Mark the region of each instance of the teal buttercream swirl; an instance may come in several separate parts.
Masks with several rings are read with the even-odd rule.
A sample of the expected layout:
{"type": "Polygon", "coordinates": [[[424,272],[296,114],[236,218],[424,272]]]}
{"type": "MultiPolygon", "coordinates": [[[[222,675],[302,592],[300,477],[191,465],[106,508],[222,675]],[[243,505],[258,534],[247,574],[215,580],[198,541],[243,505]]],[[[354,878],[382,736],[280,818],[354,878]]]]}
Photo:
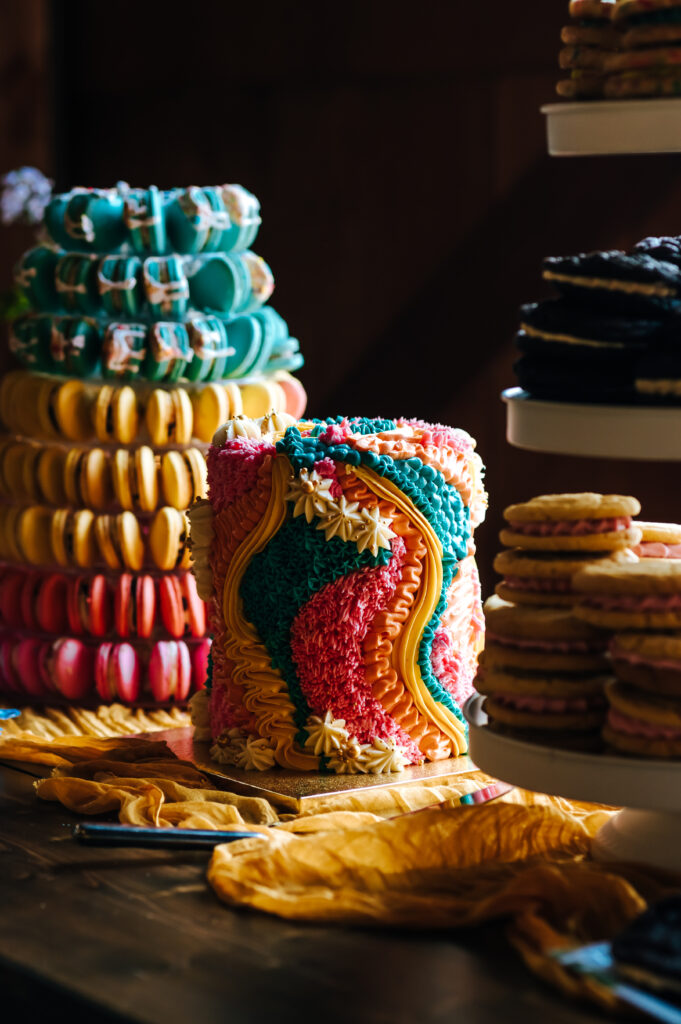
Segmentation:
{"type": "Polygon", "coordinates": [[[304,726],[311,712],[300,686],[292,656],[290,640],[292,624],[301,607],[326,584],[359,569],[386,565],[392,556],[390,550],[380,549],[376,558],[367,550],[360,553],[355,545],[333,536],[328,542],[315,521],[308,525],[304,516],[287,519],[261,552],[252,559],[242,578],[240,590],[245,617],[254,625],[275,667],[285,680],[295,709],[294,720],[300,731],[296,739],[303,746],[307,735],[304,726]]]}
{"type": "Polygon", "coordinates": [[[347,424],[355,434],[365,435],[386,432],[395,430],[398,426],[394,420],[377,418],[372,419],[364,417],[349,418],[337,416],[339,417],[329,417],[325,419],[313,419],[312,422],[320,426],[347,424]]]}
{"type": "MultiPolygon", "coordinates": [[[[303,436],[297,427],[291,426],[277,445],[277,451],[288,457],[296,473],[302,468],[311,469],[317,461],[327,458],[353,466],[362,465],[394,483],[413,503],[426,518],[432,527],[442,546],[443,584],[437,606],[423,633],[419,648],[418,661],[422,677],[432,697],[464,722],[461,710],[433,672],[431,661],[433,640],[447,605],[447,593],[458,570],[458,564],[466,555],[471,532],[469,511],[456,488],[447,483],[440,471],[415,456],[405,460],[395,460],[389,456],[371,451],[359,451],[347,444],[326,444],[318,434],[303,436]]],[[[393,421],[363,420],[364,425],[380,426],[381,431],[394,429],[393,421]]],[[[341,423],[341,419],[326,422],[341,423]]],[[[349,421],[354,426],[357,421],[349,421]]]]}

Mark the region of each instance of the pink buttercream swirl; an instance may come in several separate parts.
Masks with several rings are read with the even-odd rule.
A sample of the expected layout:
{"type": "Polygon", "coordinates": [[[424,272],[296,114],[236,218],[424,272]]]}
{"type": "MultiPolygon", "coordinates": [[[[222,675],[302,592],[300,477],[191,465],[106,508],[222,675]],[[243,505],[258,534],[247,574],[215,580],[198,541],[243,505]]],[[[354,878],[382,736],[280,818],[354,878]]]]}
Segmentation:
{"type": "Polygon", "coordinates": [[[630,594],[608,595],[590,595],[582,597],[580,605],[605,610],[643,612],[647,611],[656,612],[672,611],[681,609],[681,593],[676,594],[656,595],[650,594],[646,595],[630,594]]]}
{"type": "Polygon", "coordinates": [[[510,575],[504,577],[504,582],[509,588],[523,591],[543,593],[572,593],[571,581],[571,577],[522,577],[510,575]]]}
{"type": "Polygon", "coordinates": [[[314,469],[320,477],[326,478],[332,480],[330,491],[334,499],[340,498],[343,494],[342,488],[338,480],[336,464],[328,456],[314,463],[314,469]]]}
{"type": "Polygon", "coordinates": [[[605,699],[599,695],[591,697],[554,697],[520,694],[495,694],[494,699],[505,706],[519,710],[528,711],[536,713],[576,713],[596,710],[605,705],[605,699]]]}
{"type": "Polygon", "coordinates": [[[646,541],[639,544],[632,548],[632,551],[640,558],[681,559],[681,544],[668,545],[662,542],[646,541]]]}
{"type": "Polygon", "coordinates": [[[621,712],[612,706],[607,714],[607,724],[615,731],[634,736],[638,736],[653,740],[658,739],[667,739],[674,740],[681,739],[681,727],[667,726],[656,723],[647,722],[639,719],[635,719],[621,712]]]}
{"type": "Polygon", "coordinates": [[[577,536],[613,532],[629,529],[631,522],[631,517],[613,517],[609,518],[546,521],[534,522],[520,522],[510,521],[509,526],[514,532],[530,536],[577,536]]]}
{"type": "Polygon", "coordinates": [[[598,639],[591,641],[567,640],[548,640],[511,638],[487,631],[486,639],[502,646],[516,649],[549,653],[602,653],[606,648],[606,641],[598,639]]]}
{"type": "Polygon", "coordinates": [[[346,442],[352,438],[353,432],[350,423],[346,417],[340,424],[330,424],[327,428],[325,432],[320,435],[319,440],[326,444],[340,444],[346,442]]]}
{"type": "Polygon", "coordinates": [[[274,446],[261,439],[238,437],[227,441],[222,447],[211,446],[207,458],[207,477],[210,500],[216,512],[235,502],[239,497],[254,487],[257,481],[259,469],[267,454],[276,455],[276,450],[274,446]]]}

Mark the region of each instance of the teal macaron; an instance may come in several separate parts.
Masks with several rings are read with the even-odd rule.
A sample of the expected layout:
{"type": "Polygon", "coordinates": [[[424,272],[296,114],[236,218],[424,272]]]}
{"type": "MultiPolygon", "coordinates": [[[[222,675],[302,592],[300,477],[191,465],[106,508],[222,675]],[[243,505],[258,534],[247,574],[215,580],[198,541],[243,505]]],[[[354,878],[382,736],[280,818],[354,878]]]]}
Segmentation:
{"type": "Polygon", "coordinates": [[[162,254],[166,251],[167,245],[164,196],[154,185],[147,189],[132,189],[126,194],[124,204],[124,221],[129,237],[130,243],[134,251],[141,254],[162,254]]]}
{"type": "Polygon", "coordinates": [[[184,260],[178,254],[168,256],[147,257],[143,264],[143,280],[146,297],[151,313],[154,317],[166,319],[181,319],[186,312],[190,292],[184,266],[184,260]]]}
{"type": "Polygon", "coordinates": [[[50,346],[51,369],[56,373],[84,378],[93,374],[98,370],[101,348],[100,335],[95,321],[89,318],[75,317],[53,317],[51,323],[50,346]]]}
{"type": "Polygon", "coordinates": [[[24,254],[15,268],[14,279],[17,286],[27,299],[33,309],[40,311],[54,311],[58,305],[55,281],[55,273],[60,254],[55,250],[46,246],[39,246],[28,251],[24,254]]]}
{"type": "Polygon", "coordinates": [[[147,379],[175,381],[184,376],[186,366],[192,359],[192,352],[189,342],[187,329],[183,323],[157,321],[149,327],[147,339],[147,354],[142,373],[147,379]]]}
{"type": "Polygon", "coordinates": [[[275,342],[266,365],[263,369],[268,373],[278,370],[286,370],[291,372],[300,368],[304,363],[304,359],[299,350],[299,343],[298,339],[292,337],[288,337],[275,342]]]}
{"type": "Polygon", "coordinates": [[[23,366],[36,372],[49,371],[51,364],[50,345],[52,316],[29,314],[18,318],[9,327],[9,349],[23,366]]]}
{"type": "Polygon", "coordinates": [[[124,199],[117,190],[87,189],[89,190],[75,190],[70,195],[63,213],[63,229],[68,240],[64,247],[86,251],[96,251],[103,252],[116,251],[126,240],[126,229],[123,218],[124,208],[124,199]]]}
{"type": "Polygon", "coordinates": [[[251,291],[251,277],[247,266],[240,254],[229,256],[222,253],[217,253],[198,257],[188,262],[186,268],[192,305],[197,309],[206,312],[215,312],[227,315],[234,315],[249,303],[251,291]]]}
{"type": "Polygon", "coordinates": [[[260,205],[256,197],[240,185],[222,185],[219,190],[230,220],[230,226],[223,234],[221,248],[223,252],[235,252],[247,249],[252,245],[257,235],[261,223],[260,210],[260,205]]]}
{"type": "Polygon", "coordinates": [[[106,328],[102,344],[102,374],[105,378],[132,379],[139,377],[147,355],[147,328],[144,324],[126,323],[110,323],[106,328]]]}
{"type": "Polygon", "coordinates": [[[230,226],[230,220],[219,189],[191,187],[177,191],[167,208],[167,231],[173,251],[184,254],[196,254],[203,251],[217,251],[221,246],[224,233],[230,226]]]}
{"type": "Polygon", "coordinates": [[[142,264],[139,257],[124,255],[109,255],[100,260],[97,269],[97,283],[101,305],[106,312],[115,316],[126,316],[135,317],[139,313],[144,302],[144,292],[142,282],[142,264]]]}
{"type": "Polygon", "coordinates": [[[193,358],[185,370],[185,377],[190,381],[211,380],[224,376],[224,369],[228,358],[235,353],[234,348],[230,346],[224,324],[218,317],[207,315],[194,315],[186,323],[193,358]]]}
{"type": "Polygon", "coordinates": [[[59,258],[55,271],[55,284],[59,308],[69,312],[79,311],[88,314],[97,312],[99,305],[99,297],[97,288],[96,257],[90,254],[78,253],[67,253],[59,258]]]}
{"type": "Polygon", "coordinates": [[[274,277],[268,264],[260,257],[249,250],[239,255],[240,260],[245,264],[250,280],[250,293],[245,303],[236,311],[240,313],[252,313],[268,301],[274,289],[274,277]]]}
{"type": "Polygon", "coordinates": [[[255,317],[248,315],[243,315],[226,321],[225,326],[230,347],[235,351],[227,360],[222,373],[223,378],[231,378],[242,377],[251,372],[258,361],[260,354],[263,334],[261,325],[255,317]]]}

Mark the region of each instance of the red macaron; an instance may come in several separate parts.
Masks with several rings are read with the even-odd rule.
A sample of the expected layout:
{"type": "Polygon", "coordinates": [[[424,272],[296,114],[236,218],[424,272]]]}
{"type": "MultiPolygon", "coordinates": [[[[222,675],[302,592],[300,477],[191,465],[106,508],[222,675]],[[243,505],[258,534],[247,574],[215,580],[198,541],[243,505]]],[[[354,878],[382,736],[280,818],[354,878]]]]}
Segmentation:
{"type": "Polygon", "coordinates": [[[23,586],[30,579],[34,579],[35,575],[31,573],[27,574],[19,570],[8,572],[3,579],[0,591],[0,613],[5,624],[12,628],[21,628],[24,624],[24,618],[20,599],[23,586]]]}
{"type": "Polygon", "coordinates": [[[188,648],[184,641],[160,641],[155,644],[150,658],[148,671],[151,690],[155,700],[163,704],[171,700],[180,702],[186,700],[191,689],[192,667],[188,648]]]}
{"type": "Polygon", "coordinates": [[[114,597],[114,616],[116,632],[122,637],[135,636],[147,639],[153,631],[156,613],[156,593],[153,578],[148,575],[135,575],[123,572],[118,579],[114,597]]]}
{"type": "Polygon", "coordinates": [[[95,680],[97,692],[102,699],[108,702],[119,699],[127,703],[132,703],[138,699],[140,690],[141,670],[139,655],[132,645],[125,643],[115,644],[102,642],[97,653],[95,667],[95,680]]]}
{"type": "Polygon", "coordinates": [[[69,623],[72,631],[78,635],[85,633],[98,637],[106,635],[111,626],[111,598],[106,579],[101,573],[92,577],[82,576],[73,578],[69,581],[67,596],[67,610],[69,623]]]}
{"type": "Polygon", "coordinates": [[[206,638],[191,648],[190,653],[192,668],[192,681],[194,690],[204,689],[206,684],[211,643],[210,639],[206,638]]]}
{"type": "Polygon", "coordinates": [[[13,661],[13,652],[14,644],[12,640],[5,638],[0,641],[0,681],[3,692],[13,694],[22,694],[23,690],[20,684],[13,661]]]}
{"type": "Polygon", "coordinates": [[[159,600],[163,624],[172,637],[180,639],[188,629],[192,636],[203,637],[206,630],[206,614],[205,605],[198,595],[195,578],[190,572],[179,576],[166,574],[159,582],[159,600]]]}
{"type": "Polygon", "coordinates": [[[19,597],[20,611],[23,626],[28,629],[40,629],[37,614],[37,604],[39,592],[41,586],[44,578],[43,574],[32,572],[24,573],[24,580],[19,597]]]}
{"type": "Polygon", "coordinates": [[[45,684],[41,669],[41,662],[50,646],[48,642],[32,638],[26,638],[16,644],[12,653],[12,661],[18,675],[22,689],[31,696],[37,698],[44,698],[50,695],[50,691],[45,684]]]}
{"type": "Polygon", "coordinates": [[[48,660],[48,670],[55,687],[61,695],[71,700],[80,700],[89,695],[94,690],[94,670],[95,652],[92,647],[74,638],[61,638],[53,643],[48,660]]]}
{"type": "MultiPolygon", "coordinates": [[[[66,630],[69,623],[69,618],[67,614],[67,596],[68,582],[67,577],[60,573],[53,573],[40,578],[35,601],[35,615],[39,628],[50,633],[62,633],[66,630]]],[[[29,600],[29,588],[27,580],[26,590],[27,592],[25,600],[29,600]]]]}

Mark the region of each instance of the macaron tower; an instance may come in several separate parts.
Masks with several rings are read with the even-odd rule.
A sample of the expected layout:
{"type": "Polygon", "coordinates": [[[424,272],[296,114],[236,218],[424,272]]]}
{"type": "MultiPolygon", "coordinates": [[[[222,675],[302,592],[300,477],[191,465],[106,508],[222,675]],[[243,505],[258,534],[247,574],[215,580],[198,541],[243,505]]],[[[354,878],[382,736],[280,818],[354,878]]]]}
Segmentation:
{"type": "Polygon", "coordinates": [[[395,772],[407,765],[445,759],[467,751],[467,734],[460,706],[471,692],[484,630],[471,532],[484,516],[487,499],[481,482],[482,465],[466,432],[418,421],[360,418],[296,422],[291,415],[276,414],[258,419],[235,417],[218,430],[208,456],[209,499],[191,508],[192,543],[200,597],[210,601],[213,642],[211,689],[192,698],[193,718],[201,736],[212,739],[211,754],[216,760],[248,769],[284,768],[345,774],[395,772]]]}
{"type": "Polygon", "coordinates": [[[637,499],[625,496],[583,493],[540,496],[507,508],[504,513],[507,524],[499,539],[510,548],[497,555],[494,565],[503,578],[485,605],[487,637],[476,682],[477,690],[486,695],[485,706],[493,730],[547,745],[581,749],[597,749],[602,745],[601,731],[606,711],[605,691],[611,672],[607,655],[608,637],[595,624],[576,617],[573,608],[578,599],[573,583],[575,574],[595,568],[634,564],[639,561],[628,546],[639,542],[642,533],[630,518],[641,510],[637,499]]]}
{"type": "Polygon", "coordinates": [[[289,373],[303,362],[285,322],[267,302],[275,285],[268,265],[250,250],[260,224],[258,200],[240,185],[140,190],[121,184],[109,190],[79,188],[53,197],[46,207],[41,242],[20,259],[15,278],[31,309],[10,325],[10,348],[21,366],[0,380],[0,570],[0,687],[12,701],[103,703],[116,700],[148,704],[183,701],[205,682],[209,650],[205,607],[189,569],[187,508],[206,494],[206,448],[219,424],[241,412],[254,418],[273,410],[298,416],[304,412],[305,391],[289,373]]]}

